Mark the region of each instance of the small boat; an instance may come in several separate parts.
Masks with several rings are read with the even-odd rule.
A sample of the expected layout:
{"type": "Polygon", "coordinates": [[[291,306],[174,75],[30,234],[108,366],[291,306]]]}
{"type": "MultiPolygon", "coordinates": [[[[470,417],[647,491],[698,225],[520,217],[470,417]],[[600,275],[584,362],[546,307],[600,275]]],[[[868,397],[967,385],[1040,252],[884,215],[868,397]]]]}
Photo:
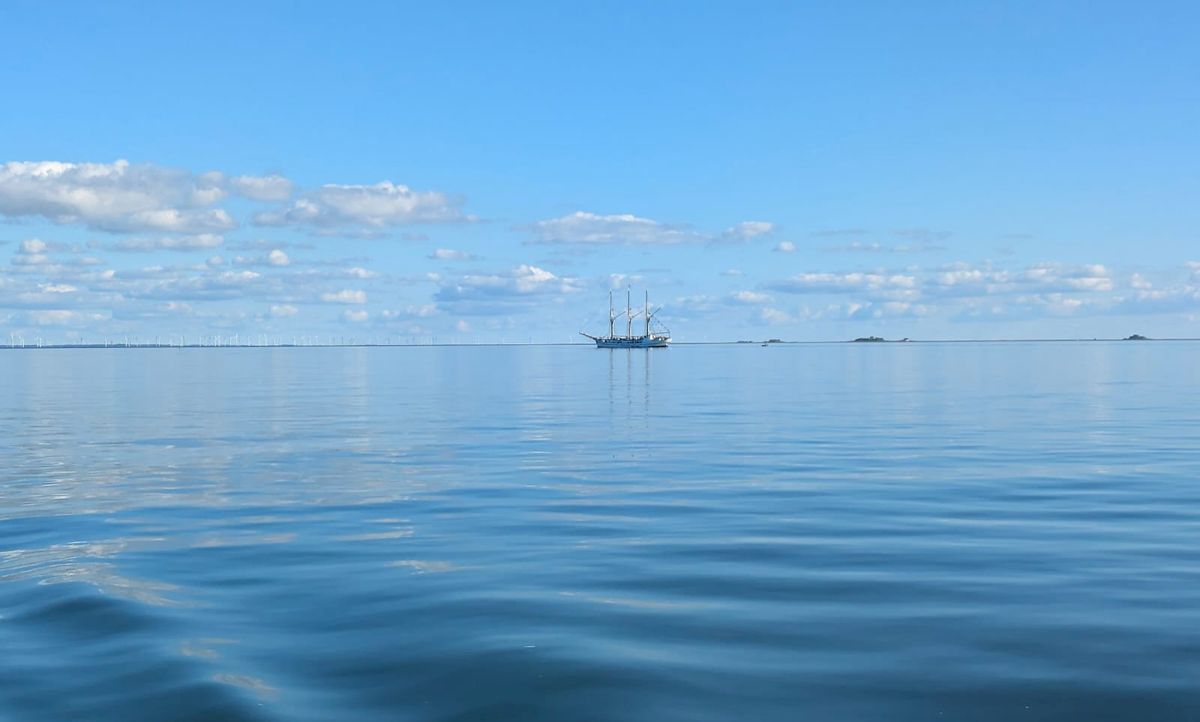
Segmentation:
{"type": "Polygon", "coordinates": [[[652,329],[652,320],[661,308],[650,311],[647,291],[644,309],[640,311],[632,311],[630,293],[627,289],[627,307],[623,314],[614,312],[612,294],[610,290],[609,331],[608,336],[594,336],[584,332],[579,332],[584,336],[595,341],[597,348],[666,348],[670,340],[670,333],[666,328],[652,329]],[[615,332],[615,320],[623,315],[626,319],[627,327],[625,336],[618,336],[615,332]],[[640,315],[644,320],[644,334],[635,336],[633,332],[633,320],[640,315]]]}

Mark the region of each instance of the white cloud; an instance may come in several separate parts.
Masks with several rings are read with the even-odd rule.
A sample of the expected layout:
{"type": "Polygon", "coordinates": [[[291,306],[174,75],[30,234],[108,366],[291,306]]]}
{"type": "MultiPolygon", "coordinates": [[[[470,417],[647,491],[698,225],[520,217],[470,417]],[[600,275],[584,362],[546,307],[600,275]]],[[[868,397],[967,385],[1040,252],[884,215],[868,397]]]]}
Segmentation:
{"type": "Polygon", "coordinates": [[[66,294],[76,292],[78,289],[74,286],[67,284],[46,283],[38,285],[42,292],[49,293],[66,294]]]}
{"type": "Polygon", "coordinates": [[[545,288],[547,284],[560,286],[570,291],[568,282],[552,273],[536,266],[528,265],[522,265],[515,268],[511,276],[519,293],[531,293],[545,288]]]}
{"type": "Polygon", "coordinates": [[[1114,286],[1107,267],[1098,264],[1086,265],[1075,268],[1065,268],[1057,264],[1041,264],[1027,268],[1018,278],[1018,282],[1027,282],[1052,288],[1063,288],[1071,290],[1094,291],[1111,291],[1114,286]]]}
{"type": "Polygon", "coordinates": [[[632,275],[620,273],[611,273],[608,278],[608,287],[612,290],[617,290],[626,288],[631,285],[636,283],[640,284],[644,278],[640,275],[632,275]]]}
{"type": "Polygon", "coordinates": [[[280,249],[272,249],[269,253],[261,255],[251,256],[237,256],[233,258],[233,264],[243,266],[270,266],[280,268],[291,265],[291,260],[287,254],[280,249]]]}
{"type": "Polygon", "coordinates": [[[173,236],[146,238],[134,238],[123,240],[112,246],[112,250],[144,252],[160,250],[181,251],[193,251],[211,249],[219,247],[223,244],[223,237],[215,234],[198,234],[194,235],[173,236]]]}
{"type": "Polygon", "coordinates": [[[809,232],[809,235],[813,237],[821,237],[825,238],[840,237],[849,237],[865,235],[868,232],[864,229],[858,228],[835,228],[833,229],[826,229],[809,232]]]}
{"type": "Polygon", "coordinates": [[[12,259],[12,264],[16,266],[44,266],[49,265],[53,262],[47,254],[51,246],[41,239],[24,239],[20,244],[17,252],[12,259]]]}
{"type": "Polygon", "coordinates": [[[606,244],[652,245],[661,244],[674,244],[699,239],[697,234],[645,218],[638,217],[630,214],[600,215],[588,212],[579,211],[572,214],[558,218],[539,221],[528,227],[540,242],[554,243],[606,244]]]}
{"type": "Polygon", "coordinates": [[[990,271],[967,267],[947,269],[936,276],[936,282],[942,286],[979,285],[991,281],[1006,282],[1009,278],[1008,273],[994,274],[990,271]]]}
{"type": "Polygon", "coordinates": [[[80,326],[88,323],[106,319],[109,316],[103,313],[61,309],[50,309],[46,310],[32,310],[26,313],[28,320],[35,325],[42,326],[80,326]]]}
{"type": "Polygon", "coordinates": [[[856,241],[847,244],[824,246],[821,250],[828,252],[894,253],[927,253],[938,252],[946,250],[945,246],[927,243],[887,245],[876,242],[864,242],[856,241]]]}
{"type": "Polygon", "coordinates": [[[262,275],[254,271],[245,270],[247,271],[229,271],[221,272],[217,277],[220,282],[235,284],[250,282],[260,278],[262,275]]]}
{"type": "Polygon", "coordinates": [[[270,316],[274,318],[286,318],[296,316],[299,312],[298,308],[292,305],[284,304],[272,305],[270,308],[270,316]]]}
{"type": "Polygon", "coordinates": [[[460,319],[456,322],[455,327],[456,331],[460,333],[469,333],[471,330],[471,326],[465,319],[460,319]]]}
{"type": "Polygon", "coordinates": [[[369,314],[366,310],[358,309],[348,309],[342,313],[342,317],[346,320],[351,322],[358,323],[364,322],[368,320],[369,314]]]}
{"type": "Polygon", "coordinates": [[[421,305],[408,306],[404,311],[397,310],[383,310],[380,315],[386,320],[390,320],[408,318],[429,318],[438,314],[440,309],[434,304],[425,304],[421,305]]]}
{"type": "Polygon", "coordinates": [[[513,269],[510,273],[501,275],[469,275],[464,277],[463,282],[470,285],[482,288],[502,288],[525,294],[535,292],[558,280],[557,275],[536,266],[523,264],[513,269]]]}
{"type": "Polygon", "coordinates": [[[452,261],[467,261],[474,260],[475,256],[467,252],[456,250],[439,248],[427,257],[433,260],[452,261]]]}
{"type": "Polygon", "coordinates": [[[581,285],[578,279],[560,276],[537,266],[523,264],[503,273],[483,274],[467,274],[456,279],[443,282],[435,297],[439,304],[458,314],[496,314],[518,307],[527,307],[547,297],[560,296],[580,291],[581,285]]]}
{"type": "Polygon", "coordinates": [[[280,175],[254,176],[236,176],[229,179],[228,184],[232,191],[241,196],[254,200],[268,202],[284,201],[291,197],[294,187],[292,181],[280,175]]]}
{"type": "Polygon", "coordinates": [[[955,295],[994,295],[1037,292],[1110,292],[1115,286],[1110,271],[1102,265],[1094,264],[1075,267],[1064,266],[1060,264],[1036,264],[1019,271],[956,264],[945,268],[935,275],[926,290],[931,293],[949,293],[955,295]]]}
{"type": "Polygon", "coordinates": [[[670,304],[671,310],[676,313],[695,314],[701,315],[713,312],[722,306],[720,298],[704,294],[695,294],[688,296],[676,297],[670,304]]]}
{"type": "Polygon", "coordinates": [[[914,289],[918,284],[917,278],[911,275],[901,274],[852,272],[848,273],[803,273],[770,285],[772,289],[792,293],[801,293],[822,291],[827,292],[843,292],[866,291],[897,290],[914,289]]]}
{"type": "Polygon", "coordinates": [[[543,220],[518,228],[531,232],[537,242],[588,245],[669,245],[707,241],[714,243],[742,243],[772,232],[776,228],[772,223],[764,221],[744,221],[718,234],[701,233],[682,225],[664,223],[656,220],[629,214],[602,215],[582,210],[561,217],[543,220]]]}
{"type": "Polygon", "coordinates": [[[237,225],[225,210],[218,208],[204,208],[224,198],[223,177],[218,173],[194,174],[184,171],[118,160],[112,163],[25,162],[13,161],[0,166],[0,214],[14,218],[39,216],[57,223],[78,223],[94,229],[117,232],[152,230],[189,233],[220,232],[237,225]]]}
{"type": "Polygon", "coordinates": [[[742,242],[751,240],[759,236],[769,233],[775,229],[773,223],[762,221],[744,221],[724,231],[721,235],[722,240],[737,242],[742,242]]]}
{"type": "Polygon", "coordinates": [[[730,299],[733,303],[742,304],[747,304],[751,305],[764,303],[770,301],[770,296],[763,293],[746,290],[742,290],[731,294],[730,299]]]}
{"type": "Polygon", "coordinates": [[[785,253],[793,253],[797,249],[793,241],[780,241],[773,250],[776,252],[785,253]]]}
{"type": "Polygon", "coordinates": [[[879,302],[865,301],[863,302],[851,302],[833,310],[840,310],[841,314],[847,318],[860,320],[865,319],[907,318],[926,316],[932,311],[928,306],[904,301],[889,301],[879,302]]]}
{"type": "Polygon", "coordinates": [[[406,186],[385,181],[372,185],[348,185],[328,184],[307,193],[285,208],[257,214],[254,221],[262,225],[285,226],[311,226],[319,228],[381,228],[408,224],[470,220],[457,209],[458,203],[445,194],[431,191],[415,191],[406,186]]]}
{"type": "Polygon", "coordinates": [[[795,323],[796,319],[789,314],[776,308],[767,307],[760,310],[760,319],[771,325],[789,325],[795,323]]]}
{"type": "Polygon", "coordinates": [[[805,273],[764,285],[771,290],[804,294],[834,294],[850,296],[850,300],[817,313],[826,318],[875,319],[944,315],[949,318],[970,320],[1032,318],[1107,312],[1147,312],[1151,308],[1161,311],[1182,308],[1194,301],[1195,284],[1159,288],[1137,273],[1122,287],[1111,270],[1102,264],[1077,265],[1042,263],[1015,269],[959,263],[932,268],[906,267],[902,272],[892,271],[830,273],[805,273]]]}
{"type": "Polygon", "coordinates": [[[321,300],[328,303],[355,304],[365,304],[367,301],[367,296],[365,292],[361,290],[351,290],[348,289],[335,292],[327,292],[320,295],[321,300]]]}
{"type": "Polygon", "coordinates": [[[229,230],[236,227],[236,223],[224,209],[184,209],[167,208],[143,211],[131,214],[121,223],[115,223],[107,227],[99,226],[104,230],[121,231],[154,230],[168,232],[188,233],[217,232],[229,230]]]}

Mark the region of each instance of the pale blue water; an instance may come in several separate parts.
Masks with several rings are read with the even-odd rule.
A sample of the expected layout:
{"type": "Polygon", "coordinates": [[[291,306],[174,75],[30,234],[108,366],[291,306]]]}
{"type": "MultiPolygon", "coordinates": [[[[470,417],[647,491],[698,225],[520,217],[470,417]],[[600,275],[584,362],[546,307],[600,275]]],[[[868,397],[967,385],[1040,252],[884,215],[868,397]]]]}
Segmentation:
{"type": "Polygon", "coordinates": [[[0,720],[645,720],[1200,720],[1200,344],[1154,342],[677,347],[662,351],[599,351],[585,347],[0,351],[0,720]]]}

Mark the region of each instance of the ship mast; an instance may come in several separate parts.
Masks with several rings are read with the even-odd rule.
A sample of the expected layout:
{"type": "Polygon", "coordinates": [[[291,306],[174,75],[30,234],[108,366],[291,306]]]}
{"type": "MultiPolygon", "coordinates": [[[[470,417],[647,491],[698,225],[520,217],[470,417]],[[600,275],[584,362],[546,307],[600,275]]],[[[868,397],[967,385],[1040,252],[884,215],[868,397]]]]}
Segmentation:
{"type": "Polygon", "coordinates": [[[615,335],[614,325],[615,321],[615,316],[613,308],[613,295],[610,289],[609,327],[609,333],[608,335],[611,340],[615,335]]]}
{"type": "Polygon", "coordinates": [[[626,312],[627,324],[627,332],[626,337],[632,337],[631,289],[627,288],[627,308],[626,312]]]}
{"type": "Polygon", "coordinates": [[[648,300],[648,290],[645,290],[645,297],[644,316],[645,320],[645,335],[648,339],[650,335],[650,316],[648,300]]]}

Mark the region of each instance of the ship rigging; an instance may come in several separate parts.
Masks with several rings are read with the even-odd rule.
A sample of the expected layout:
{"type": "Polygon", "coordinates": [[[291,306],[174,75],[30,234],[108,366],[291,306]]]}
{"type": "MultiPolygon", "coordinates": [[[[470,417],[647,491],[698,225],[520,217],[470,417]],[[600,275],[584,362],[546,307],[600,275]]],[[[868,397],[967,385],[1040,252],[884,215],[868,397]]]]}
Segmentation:
{"type": "Polygon", "coordinates": [[[609,327],[607,336],[594,336],[585,332],[579,332],[584,336],[595,341],[597,348],[665,348],[670,340],[669,330],[662,328],[652,328],[652,321],[661,308],[650,311],[647,290],[643,310],[634,311],[631,305],[631,293],[627,288],[627,306],[623,313],[614,310],[612,294],[610,290],[609,307],[609,327]],[[644,333],[635,336],[633,330],[633,320],[640,316],[644,321],[644,333]],[[622,316],[626,319],[626,333],[622,336],[616,335],[616,320],[622,316]]]}

